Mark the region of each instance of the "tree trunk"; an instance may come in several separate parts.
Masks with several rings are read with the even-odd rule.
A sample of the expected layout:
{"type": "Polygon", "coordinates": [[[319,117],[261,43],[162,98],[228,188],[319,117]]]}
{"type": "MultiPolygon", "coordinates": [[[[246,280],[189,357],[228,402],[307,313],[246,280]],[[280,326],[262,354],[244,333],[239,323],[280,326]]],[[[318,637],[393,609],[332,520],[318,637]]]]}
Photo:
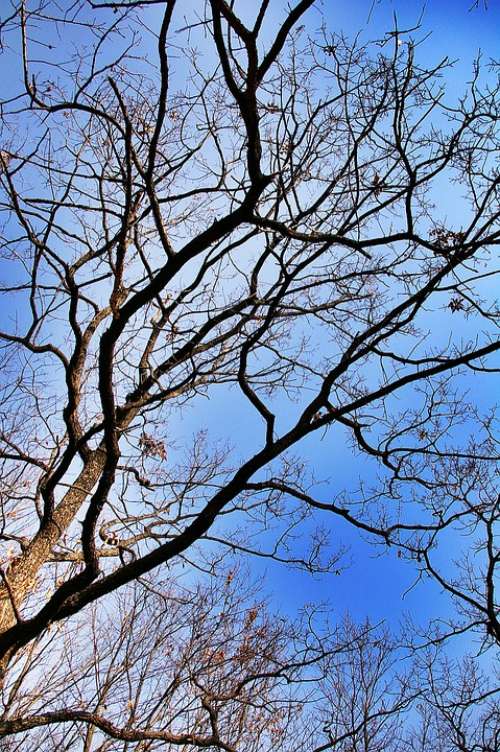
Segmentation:
{"type": "Polygon", "coordinates": [[[24,552],[11,567],[6,575],[8,583],[8,589],[4,584],[0,589],[0,635],[16,623],[16,608],[20,609],[24,600],[34,588],[39,570],[50,557],[53,547],[70,526],[83,503],[90,493],[97,482],[104,466],[106,454],[100,446],[91,453],[79,475],[56,508],[52,521],[43,527],[34,537],[24,552]]]}

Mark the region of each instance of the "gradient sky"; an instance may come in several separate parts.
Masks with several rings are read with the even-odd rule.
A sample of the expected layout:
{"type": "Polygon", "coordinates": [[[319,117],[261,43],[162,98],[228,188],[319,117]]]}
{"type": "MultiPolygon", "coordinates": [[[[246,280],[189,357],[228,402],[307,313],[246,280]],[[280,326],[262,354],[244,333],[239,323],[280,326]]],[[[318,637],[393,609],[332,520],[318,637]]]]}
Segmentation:
{"type": "MultiPolygon", "coordinates": [[[[398,27],[403,29],[415,25],[421,17],[421,29],[412,33],[416,39],[430,34],[417,53],[427,66],[436,63],[444,56],[458,60],[446,81],[447,92],[452,99],[463,91],[465,82],[470,79],[473,60],[481,49],[484,62],[498,55],[500,48],[500,0],[491,0],[487,12],[483,4],[477,9],[468,11],[473,0],[428,0],[422,13],[422,3],[405,0],[324,0],[308,13],[303,21],[312,27],[319,26],[322,13],[328,27],[334,32],[345,31],[349,36],[361,32],[363,39],[382,38],[386,32],[394,28],[394,13],[397,17],[398,27]]],[[[351,567],[338,576],[332,575],[311,579],[310,575],[287,571],[278,565],[252,562],[252,573],[265,575],[265,588],[271,594],[274,604],[292,613],[308,600],[329,600],[335,617],[347,610],[358,619],[368,615],[375,620],[386,618],[395,626],[406,609],[423,619],[433,614],[442,614],[444,601],[435,586],[428,583],[414,589],[403,598],[403,594],[415,579],[415,572],[411,564],[400,562],[392,551],[378,557],[376,549],[367,546],[358,533],[340,520],[335,520],[332,527],[334,548],[337,541],[349,544],[352,552],[344,559],[351,567]]],[[[226,387],[213,391],[211,399],[198,401],[195,409],[186,408],[179,429],[186,437],[201,428],[210,427],[211,438],[225,437],[230,429],[236,428],[239,453],[244,456],[257,430],[261,431],[261,426],[244,401],[234,393],[228,395],[226,387]]],[[[359,458],[353,458],[346,446],[344,432],[331,432],[322,442],[311,438],[299,446],[304,458],[313,460],[319,478],[331,476],[332,485],[321,490],[324,497],[346,486],[355,485],[359,470],[359,458]]],[[[455,209],[451,194],[443,197],[445,210],[453,221],[455,209]]],[[[285,0],[275,0],[272,9],[273,16],[278,19],[285,0]]],[[[1,72],[4,79],[20,77],[18,68],[1,72]]],[[[190,0],[185,8],[198,8],[199,2],[190,0]]],[[[154,43],[150,42],[151,63],[155,58],[154,43]]],[[[211,54],[208,42],[205,54],[211,54]]]]}
{"type": "MultiPolygon", "coordinates": [[[[305,601],[328,600],[335,618],[347,610],[356,618],[386,619],[395,629],[406,611],[423,623],[428,617],[445,615],[450,603],[429,580],[407,592],[415,579],[416,573],[412,564],[398,560],[395,552],[367,546],[366,539],[341,520],[334,519],[331,526],[333,547],[342,541],[351,548],[344,561],[351,566],[341,574],[312,577],[307,573],[289,572],[279,565],[252,561],[252,572],[262,574],[275,604],[292,613],[305,601]]],[[[491,2],[487,12],[484,7],[468,11],[472,3],[464,0],[429,0],[423,9],[421,3],[404,0],[337,0],[323,0],[302,19],[313,28],[321,23],[321,12],[330,30],[353,36],[359,32],[364,40],[383,38],[387,31],[394,29],[394,13],[400,30],[413,26],[420,20],[421,28],[411,33],[415,39],[425,39],[416,56],[424,65],[436,64],[445,56],[457,61],[446,79],[446,92],[452,101],[462,94],[471,75],[473,62],[480,50],[484,64],[500,52],[500,2],[491,2]]],[[[243,455],[250,438],[263,429],[246,402],[234,393],[228,395],[225,388],[212,393],[211,398],[197,406],[195,413],[187,409],[183,421],[183,431],[203,425],[210,428],[210,436],[224,438],[230,424],[238,428],[238,446],[243,455]]],[[[354,458],[345,444],[345,433],[332,430],[321,442],[315,437],[304,441],[296,451],[313,464],[318,478],[331,477],[331,485],[322,487],[319,493],[324,500],[344,487],[352,488],[361,472],[359,456],[354,458]]],[[[445,213],[452,226],[460,220],[452,189],[440,196],[440,210],[445,213]]],[[[484,403],[490,402],[494,394],[485,392],[478,379],[470,385],[484,403]]],[[[443,325],[442,336],[446,337],[446,321],[451,319],[439,314],[443,325]]],[[[280,3],[276,1],[272,7],[278,20],[280,3]]],[[[320,521],[329,527],[330,518],[326,513],[320,521]]],[[[468,324],[462,321],[466,337],[468,324]]]]}

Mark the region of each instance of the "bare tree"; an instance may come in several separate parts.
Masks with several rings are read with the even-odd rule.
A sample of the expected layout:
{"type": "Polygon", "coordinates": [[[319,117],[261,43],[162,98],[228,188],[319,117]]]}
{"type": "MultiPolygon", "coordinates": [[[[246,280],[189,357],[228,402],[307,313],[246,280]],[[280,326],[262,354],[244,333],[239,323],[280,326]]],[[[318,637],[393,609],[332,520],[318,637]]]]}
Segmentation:
{"type": "Polygon", "coordinates": [[[39,692],[40,650],[54,657],[52,640],[39,642],[38,649],[24,654],[3,693],[4,716],[0,723],[0,733],[13,738],[24,732],[22,749],[63,749],[80,744],[82,749],[128,749],[130,743],[139,742],[137,749],[211,748],[225,750],[300,749],[315,750],[319,741],[329,746],[333,723],[348,738],[369,734],[373,741],[383,730],[386,741],[401,711],[411,703],[411,692],[392,677],[393,706],[384,707],[384,680],[389,674],[389,662],[394,656],[387,634],[367,623],[358,629],[349,620],[332,632],[324,628],[315,630],[320,614],[309,610],[299,622],[293,624],[273,614],[233,569],[224,576],[211,581],[209,588],[190,590],[163,582],[161,591],[135,587],[129,598],[115,603],[116,612],[104,622],[94,607],[90,641],[87,628],[81,622],[62,638],[64,647],[51,662],[50,681],[45,692],[39,692]]]}
{"type": "Polygon", "coordinates": [[[16,655],[2,689],[0,732],[9,750],[138,750],[207,748],[217,750],[286,750],[358,752],[436,750],[440,752],[493,752],[498,742],[499,688],[485,678],[474,660],[467,659],[458,665],[443,658],[435,647],[415,659],[393,639],[386,629],[367,623],[357,626],[349,617],[332,630],[328,628],[320,611],[308,609],[295,624],[276,615],[259,599],[260,587],[250,588],[247,577],[232,569],[211,580],[208,587],[189,589],[176,580],[157,583],[155,588],[140,586],[112,598],[112,612],[92,606],[90,621],[81,619],[52,631],[16,655]],[[40,674],[43,665],[43,691],[40,674]]]}
{"type": "Polygon", "coordinates": [[[415,706],[418,721],[405,738],[402,748],[413,752],[430,748],[445,752],[472,751],[491,752],[498,747],[500,728],[500,711],[498,673],[492,672],[491,681],[486,677],[474,658],[466,658],[460,661],[447,659],[432,650],[419,658],[420,666],[416,668],[415,677],[421,691],[421,696],[415,706]]]}
{"type": "Polygon", "coordinates": [[[209,588],[190,590],[164,583],[161,592],[136,587],[126,601],[115,602],[116,614],[110,614],[104,624],[94,610],[91,630],[93,641],[88,641],[88,630],[82,630],[83,641],[74,630],[66,636],[64,649],[53,666],[49,691],[43,694],[27,691],[26,685],[34,685],[27,664],[36,673],[40,664],[39,657],[26,656],[11,685],[4,688],[6,713],[0,729],[8,735],[39,728],[29,736],[33,749],[63,749],[68,744],[81,744],[83,749],[103,748],[103,737],[108,739],[106,748],[127,749],[129,743],[140,741],[139,749],[168,748],[261,749],[263,745],[279,748],[281,733],[299,701],[287,687],[292,686],[305,665],[312,671],[329,651],[325,646],[304,645],[293,650],[294,630],[282,620],[272,620],[263,603],[251,599],[248,586],[230,570],[225,579],[213,580],[209,588]]]}
{"type": "MultiPolygon", "coordinates": [[[[369,46],[321,28],[314,31],[313,0],[301,0],[288,9],[264,0],[255,9],[215,0],[187,7],[174,1],[74,2],[66,10],[51,0],[11,0],[0,21],[1,51],[6,65],[20,65],[22,82],[8,81],[0,112],[0,208],[2,219],[2,288],[7,316],[1,334],[4,364],[1,385],[1,476],[3,564],[0,611],[2,671],[47,639],[47,632],[93,604],[101,606],[160,570],[216,571],[220,559],[238,552],[314,571],[340,571],[342,547],[332,550],[323,525],[311,534],[313,520],[349,523],[374,542],[414,561],[417,578],[433,577],[460,607],[455,617],[443,606],[443,626],[425,635],[429,644],[474,628],[488,646],[500,638],[495,578],[500,556],[495,536],[500,510],[494,480],[498,453],[493,410],[465,396],[472,389],[487,394],[487,378],[496,377],[495,251],[498,245],[498,84],[491,69],[481,84],[479,64],[462,99],[450,104],[441,85],[450,61],[422,66],[417,29],[395,30],[369,46]],[[326,493],[301,453],[303,440],[325,439],[350,443],[364,465],[351,487],[326,493]],[[202,408],[207,397],[230,406],[214,430],[182,431],[182,420],[202,408]],[[462,546],[455,571],[437,563],[439,545],[451,538],[462,546]],[[439,203],[444,185],[459,205],[460,224],[451,223],[439,203]],[[294,542],[301,528],[311,539],[307,552],[294,542]]],[[[203,745],[231,749],[231,735],[219,736],[199,696],[185,728],[194,728],[201,713],[203,745]]]]}

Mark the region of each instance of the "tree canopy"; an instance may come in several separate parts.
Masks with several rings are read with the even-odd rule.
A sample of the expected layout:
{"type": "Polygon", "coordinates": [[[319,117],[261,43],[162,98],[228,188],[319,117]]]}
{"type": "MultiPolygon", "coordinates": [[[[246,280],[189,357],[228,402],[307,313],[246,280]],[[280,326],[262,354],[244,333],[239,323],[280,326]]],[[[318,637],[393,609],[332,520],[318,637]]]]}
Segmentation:
{"type": "Polygon", "coordinates": [[[0,52],[7,68],[22,72],[4,81],[0,112],[0,283],[3,302],[0,436],[1,486],[0,653],[4,710],[0,730],[12,749],[353,750],[484,750],[498,749],[500,720],[495,672],[484,670],[482,655],[494,656],[500,641],[498,593],[498,444],[493,387],[498,378],[498,306],[495,283],[499,227],[499,66],[476,64],[456,101],[445,93],[452,60],[428,61],[423,30],[393,27],[372,43],[330,27],[313,0],[286,3],[158,0],[102,1],[11,0],[0,16],[0,52]],[[362,545],[411,569],[422,594],[440,591],[439,618],[426,625],[408,622],[399,638],[379,623],[332,620],[325,605],[308,604],[296,620],[280,616],[257,582],[253,563],[267,561],[314,575],[344,576],[350,566],[343,533],[351,529],[362,545]],[[443,651],[466,634],[476,653],[455,664],[443,651]],[[327,451],[330,477],[317,459],[327,451]]]}

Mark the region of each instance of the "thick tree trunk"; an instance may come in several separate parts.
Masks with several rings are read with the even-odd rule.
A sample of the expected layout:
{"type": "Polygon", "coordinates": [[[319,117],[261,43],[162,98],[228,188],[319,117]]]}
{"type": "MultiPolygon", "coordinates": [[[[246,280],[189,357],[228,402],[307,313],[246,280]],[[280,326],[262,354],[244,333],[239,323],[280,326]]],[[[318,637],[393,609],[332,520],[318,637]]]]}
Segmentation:
{"type": "Polygon", "coordinates": [[[8,583],[8,589],[4,584],[0,589],[0,634],[16,623],[16,608],[20,609],[24,600],[34,588],[39,570],[50,557],[53,547],[70,526],[83,503],[90,493],[97,482],[104,466],[106,453],[101,447],[91,453],[82,470],[55,510],[53,520],[36,534],[24,552],[11,567],[6,576],[8,583]]]}

